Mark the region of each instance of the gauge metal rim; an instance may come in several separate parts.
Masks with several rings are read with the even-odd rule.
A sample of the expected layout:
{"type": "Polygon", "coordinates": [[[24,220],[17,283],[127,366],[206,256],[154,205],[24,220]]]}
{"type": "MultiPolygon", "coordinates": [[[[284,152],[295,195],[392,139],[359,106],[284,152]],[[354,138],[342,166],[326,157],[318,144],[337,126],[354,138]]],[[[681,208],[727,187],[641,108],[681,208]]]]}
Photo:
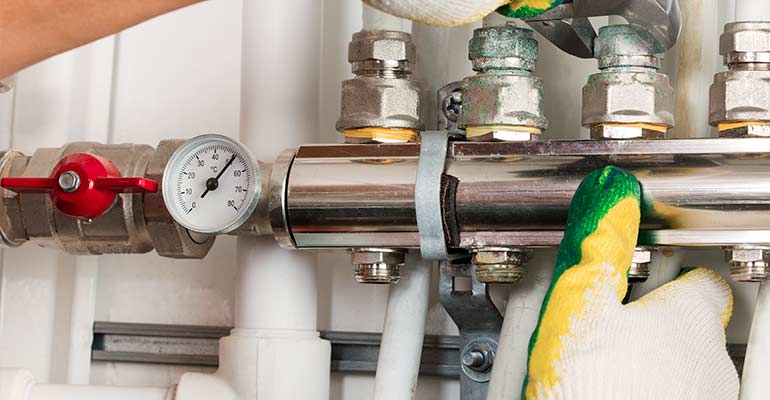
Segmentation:
{"type": "Polygon", "coordinates": [[[223,135],[215,134],[207,134],[194,137],[188,140],[177,149],[173,153],[166,165],[163,175],[161,188],[165,205],[175,222],[192,231],[203,234],[225,234],[234,230],[246,222],[254,211],[258,202],[262,178],[254,157],[249,149],[231,138],[223,135]],[[252,177],[249,182],[252,187],[247,195],[251,196],[251,200],[238,218],[222,229],[200,229],[188,225],[180,221],[176,214],[176,209],[169,205],[173,200],[169,198],[171,191],[166,191],[166,184],[170,181],[171,167],[183,160],[191,149],[209,140],[215,140],[224,142],[233,146],[241,152],[246,160],[250,164],[249,167],[253,172],[252,177]]]}

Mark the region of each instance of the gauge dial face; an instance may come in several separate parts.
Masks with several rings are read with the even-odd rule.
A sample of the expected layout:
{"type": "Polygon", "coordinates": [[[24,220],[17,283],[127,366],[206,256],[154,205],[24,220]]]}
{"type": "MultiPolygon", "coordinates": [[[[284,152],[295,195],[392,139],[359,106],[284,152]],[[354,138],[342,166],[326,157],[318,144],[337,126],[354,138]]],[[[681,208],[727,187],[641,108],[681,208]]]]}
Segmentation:
{"type": "Polygon", "coordinates": [[[162,187],[165,205],[176,222],[192,231],[210,234],[227,233],[244,223],[252,213],[257,203],[261,179],[257,165],[248,151],[241,145],[226,137],[218,135],[205,135],[191,139],[174,152],[165,169],[162,187]]]}

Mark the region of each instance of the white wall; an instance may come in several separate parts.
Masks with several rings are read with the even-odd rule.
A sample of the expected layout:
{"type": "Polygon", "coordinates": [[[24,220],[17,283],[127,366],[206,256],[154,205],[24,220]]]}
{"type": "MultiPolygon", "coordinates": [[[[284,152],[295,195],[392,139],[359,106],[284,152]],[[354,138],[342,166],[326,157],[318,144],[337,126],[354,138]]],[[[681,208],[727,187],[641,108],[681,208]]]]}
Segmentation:
{"type": "MultiPolygon", "coordinates": [[[[235,137],[239,132],[241,0],[217,0],[190,7],[31,67],[18,75],[18,90],[0,96],[0,142],[29,153],[35,148],[58,146],[73,139],[156,144],[161,138],[184,137],[213,132],[235,137]]],[[[232,323],[235,270],[235,242],[222,236],[204,261],[176,261],[149,255],[131,256],[74,257],[28,245],[4,251],[0,289],[0,365],[26,367],[44,381],[78,383],[164,385],[174,383],[187,368],[106,363],[95,363],[89,372],[87,331],[92,320],[180,324],[226,325],[232,323]]],[[[707,100],[703,95],[720,63],[714,44],[728,13],[727,2],[716,0],[683,0],[689,26],[685,29],[686,46],[671,51],[667,67],[674,75],[687,77],[675,84],[679,90],[677,117],[687,121],[679,136],[704,136],[709,131],[705,119],[707,100]]],[[[320,297],[319,330],[381,331],[388,288],[355,285],[348,256],[340,251],[319,254],[320,297]]],[[[360,28],[361,5],[355,0],[327,0],[323,2],[322,29],[319,141],[338,141],[334,126],[339,110],[339,82],[351,75],[345,52],[350,35],[360,28]]],[[[546,110],[551,122],[550,138],[587,138],[587,131],[580,126],[580,90],[588,74],[595,71],[595,62],[567,57],[551,44],[542,42],[538,74],[546,78],[546,110]]],[[[416,75],[425,85],[426,122],[434,121],[435,89],[471,73],[465,52],[473,25],[449,30],[413,25],[421,66],[416,75]]],[[[756,285],[743,284],[736,287],[735,317],[727,335],[730,341],[745,343],[756,285]]],[[[373,377],[333,374],[332,399],[366,399],[373,390],[373,377]]],[[[459,399],[457,382],[432,378],[420,379],[419,399],[459,399]]],[[[456,334],[456,330],[438,304],[434,284],[428,334],[456,334]]],[[[689,262],[727,270],[720,251],[695,252],[689,262]]],[[[538,253],[531,269],[550,269],[552,253],[538,253]]],[[[494,287],[495,299],[505,299],[507,287],[494,287]]]]}

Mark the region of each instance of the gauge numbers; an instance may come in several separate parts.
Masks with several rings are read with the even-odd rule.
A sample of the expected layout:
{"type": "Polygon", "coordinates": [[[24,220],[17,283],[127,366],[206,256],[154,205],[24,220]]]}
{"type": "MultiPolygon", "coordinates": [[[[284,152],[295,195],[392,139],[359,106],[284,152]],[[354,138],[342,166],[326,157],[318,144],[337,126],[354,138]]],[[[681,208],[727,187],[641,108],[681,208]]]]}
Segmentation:
{"type": "Polygon", "coordinates": [[[260,179],[256,164],[247,150],[241,145],[226,137],[217,135],[204,135],[192,139],[184,144],[173,154],[166,167],[163,179],[163,195],[166,206],[174,219],[181,225],[193,231],[203,233],[227,233],[244,223],[254,210],[258,197],[260,179]]]}

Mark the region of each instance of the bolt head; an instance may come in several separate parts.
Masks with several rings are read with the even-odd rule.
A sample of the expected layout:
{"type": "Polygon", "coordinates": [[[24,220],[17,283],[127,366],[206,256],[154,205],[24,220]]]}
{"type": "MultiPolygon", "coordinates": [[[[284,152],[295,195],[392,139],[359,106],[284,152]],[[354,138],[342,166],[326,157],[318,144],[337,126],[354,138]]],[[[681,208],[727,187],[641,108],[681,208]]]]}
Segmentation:
{"type": "Polygon", "coordinates": [[[59,188],[65,192],[70,193],[75,191],[79,188],[80,184],[80,177],[76,172],[72,171],[65,171],[59,175],[58,182],[59,188]]]}

